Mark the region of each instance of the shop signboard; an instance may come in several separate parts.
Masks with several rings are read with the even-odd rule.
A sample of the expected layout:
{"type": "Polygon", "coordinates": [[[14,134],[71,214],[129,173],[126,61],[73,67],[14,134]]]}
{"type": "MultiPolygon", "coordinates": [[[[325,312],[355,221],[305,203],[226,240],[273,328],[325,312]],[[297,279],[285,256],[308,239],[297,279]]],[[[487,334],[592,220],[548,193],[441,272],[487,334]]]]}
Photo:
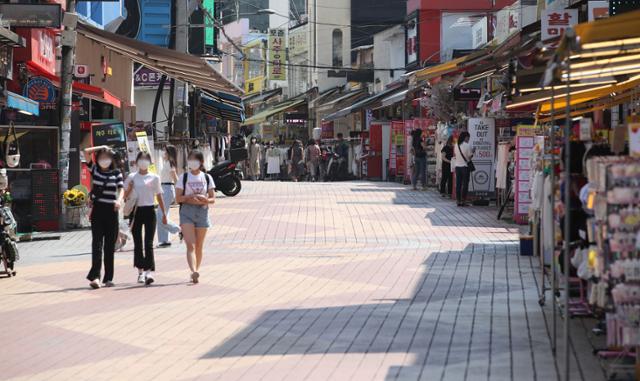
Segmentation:
{"type": "Polygon", "coordinates": [[[470,135],[470,145],[475,151],[473,158],[473,163],[477,169],[471,174],[470,191],[479,196],[488,196],[495,191],[495,171],[494,167],[495,163],[495,119],[491,118],[470,118],[468,121],[468,131],[470,135]]]}
{"type": "Polygon", "coordinates": [[[38,102],[40,110],[57,110],[57,92],[55,87],[51,81],[43,77],[32,77],[27,83],[24,88],[23,95],[28,98],[38,102]]]}
{"type": "Polygon", "coordinates": [[[284,29],[269,29],[269,36],[268,45],[269,51],[269,63],[268,78],[271,80],[275,80],[282,81],[286,80],[286,34],[284,29]]]}
{"type": "Polygon", "coordinates": [[[603,1],[588,1],[588,22],[594,21],[598,19],[605,18],[609,17],[609,0],[603,1]]]}
{"type": "MultiPolygon", "coordinates": [[[[118,122],[114,122],[110,123],[105,123],[95,124],[91,126],[91,138],[92,146],[106,145],[112,148],[123,159],[127,157],[127,148],[125,128],[124,123],[118,122]]],[[[125,162],[125,167],[128,168],[128,167],[125,162]]]]}
{"type": "Polygon", "coordinates": [[[134,87],[139,88],[156,88],[159,86],[162,74],[151,69],[146,67],[143,67],[135,72],[134,79],[134,87]]]}
{"type": "Polygon", "coordinates": [[[334,122],[332,121],[322,121],[321,128],[321,139],[333,139],[334,137],[334,122]]]}
{"type": "Polygon", "coordinates": [[[476,49],[487,43],[488,37],[488,23],[486,15],[476,22],[472,27],[472,48],[476,49]]]}
{"type": "Polygon", "coordinates": [[[417,12],[410,17],[406,24],[405,45],[406,67],[417,63],[419,59],[419,37],[418,16],[417,12]]]}
{"type": "Polygon", "coordinates": [[[88,78],[90,75],[90,73],[88,65],[80,64],[75,64],[74,67],[73,76],[76,78],[88,78]]]}
{"type": "Polygon", "coordinates": [[[531,168],[530,161],[534,151],[535,141],[535,130],[534,126],[529,126],[521,125],[517,127],[516,144],[516,149],[515,188],[515,220],[519,223],[524,223],[527,219],[528,214],[531,201],[530,195],[531,181],[531,168]]]}
{"type": "Polygon", "coordinates": [[[37,28],[60,28],[61,24],[61,4],[12,4],[0,4],[0,12],[3,22],[8,22],[9,26],[14,27],[37,28]]]}
{"type": "Polygon", "coordinates": [[[542,25],[541,29],[542,33],[542,41],[544,41],[562,36],[564,30],[577,24],[579,20],[578,17],[578,9],[551,10],[547,9],[543,11],[541,21],[542,25]]]}
{"type": "Polygon", "coordinates": [[[289,112],[284,114],[284,121],[286,124],[301,125],[305,125],[308,120],[308,114],[306,113],[293,112],[289,112]]]}
{"type": "Polygon", "coordinates": [[[640,117],[629,117],[628,124],[629,148],[629,152],[631,157],[640,158],[640,117]]]}
{"type": "Polygon", "coordinates": [[[293,57],[301,55],[306,54],[308,50],[308,24],[304,24],[293,29],[289,30],[289,44],[288,48],[289,56],[293,57]]]}

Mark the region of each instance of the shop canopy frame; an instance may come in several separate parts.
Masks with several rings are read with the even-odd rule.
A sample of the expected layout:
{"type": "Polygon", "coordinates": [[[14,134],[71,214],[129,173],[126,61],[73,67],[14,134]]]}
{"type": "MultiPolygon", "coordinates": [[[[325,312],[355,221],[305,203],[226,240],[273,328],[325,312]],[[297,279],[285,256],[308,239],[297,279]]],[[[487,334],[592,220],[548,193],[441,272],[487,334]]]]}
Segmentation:
{"type": "Polygon", "coordinates": [[[241,124],[244,126],[251,125],[255,125],[266,121],[270,117],[288,110],[299,106],[307,102],[307,99],[295,99],[293,100],[289,100],[275,105],[254,115],[247,119],[241,124]]]}
{"type": "MultiPolygon", "coordinates": [[[[322,119],[324,121],[331,121],[345,117],[352,113],[359,111],[364,108],[374,104],[383,98],[389,95],[398,91],[399,87],[393,87],[371,96],[363,99],[357,102],[350,106],[344,108],[327,116],[322,119]]],[[[404,89],[407,85],[401,85],[400,88],[404,89]]]]}
{"type": "Polygon", "coordinates": [[[103,45],[108,49],[114,52],[128,57],[133,61],[143,65],[177,80],[189,83],[201,89],[216,92],[224,92],[241,97],[243,91],[223,76],[202,58],[129,38],[93,27],[79,20],[77,28],[78,33],[94,41],[103,45]]]}
{"type": "Polygon", "coordinates": [[[365,89],[361,89],[351,90],[345,93],[338,94],[336,98],[330,100],[325,103],[320,104],[316,106],[319,109],[326,109],[349,101],[356,102],[368,96],[368,91],[365,87],[365,89]]]}
{"type": "Polygon", "coordinates": [[[200,97],[202,111],[217,118],[237,122],[243,122],[245,118],[243,103],[242,99],[238,97],[222,92],[210,92],[203,90],[200,97]]]}

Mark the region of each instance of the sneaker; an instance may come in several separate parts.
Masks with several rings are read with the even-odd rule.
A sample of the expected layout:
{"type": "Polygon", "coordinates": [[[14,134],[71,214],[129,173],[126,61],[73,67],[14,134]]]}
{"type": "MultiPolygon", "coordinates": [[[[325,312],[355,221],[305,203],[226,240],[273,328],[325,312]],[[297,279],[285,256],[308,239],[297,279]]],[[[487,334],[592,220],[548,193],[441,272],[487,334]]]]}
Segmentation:
{"type": "Polygon", "coordinates": [[[138,278],[138,283],[144,283],[146,282],[146,278],[144,273],[139,273],[138,278]]]}
{"type": "Polygon", "coordinates": [[[100,288],[100,284],[98,279],[93,279],[89,284],[92,289],[98,289],[100,288]]]}
{"type": "Polygon", "coordinates": [[[171,243],[169,242],[163,242],[158,245],[159,248],[166,248],[171,246],[171,243]]]}
{"type": "Polygon", "coordinates": [[[147,272],[146,276],[145,285],[149,286],[150,285],[154,282],[153,272],[147,272]]]}
{"type": "Polygon", "coordinates": [[[191,275],[192,282],[195,284],[197,284],[199,281],[199,273],[197,272],[193,272],[191,275]]]}
{"type": "Polygon", "coordinates": [[[113,281],[107,281],[102,285],[107,288],[114,287],[115,285],[113,281]]]}

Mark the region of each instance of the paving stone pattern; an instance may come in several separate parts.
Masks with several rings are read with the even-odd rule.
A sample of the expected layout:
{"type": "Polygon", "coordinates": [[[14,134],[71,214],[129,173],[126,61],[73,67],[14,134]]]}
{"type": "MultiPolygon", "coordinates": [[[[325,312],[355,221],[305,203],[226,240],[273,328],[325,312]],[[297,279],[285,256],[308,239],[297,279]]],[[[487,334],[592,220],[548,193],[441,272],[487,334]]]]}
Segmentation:
{"type": "Polygon", "coordinates": [[[44,241],[19,244],[23,258],[17,279],[0,279],[0,320],[3,324],[3,352],[0,379],[25,380],[551,380],[558,377],[537,292],[538,267],[534,259],[518,256],[518,227],[496,220],[496,207],[457,208],[453,202],[431,192],[411,191],[397,184],[360,182],[316,183],[245,182],[243,192],[235,198],[220,198],[210,213],[214,226],[208,238],[200,285],[189,285],[183,246],[176,241],[171,249],[156,250],[157,282],[150,287],[136,285],[130,244],[116,256],[116,288],[90,291],[84,279],[89,266],[90,234],[86,231],[65,233],[60,241],[44,241]]]}

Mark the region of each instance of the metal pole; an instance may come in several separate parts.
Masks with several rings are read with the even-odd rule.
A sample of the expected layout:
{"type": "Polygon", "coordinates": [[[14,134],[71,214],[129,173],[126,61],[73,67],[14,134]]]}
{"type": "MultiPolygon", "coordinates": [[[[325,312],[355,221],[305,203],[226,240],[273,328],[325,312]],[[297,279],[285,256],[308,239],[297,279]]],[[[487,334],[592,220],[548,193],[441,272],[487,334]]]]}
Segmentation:
{"type": "MultiPolygon", "coordinates": [[[[555,156],[554,152],[555,148],[555,105],[555,94],[553,84],[551,87],[551,127],[549,133],[549,149],[551,161],[550,163],[551,167],[550,175],[551,189],[550,200],[552,207],[555,203],[555,156]]],[[[557,322],[556,283],[555,249],[552,250],[551,257],[551,294],[552,306],[552,352],[555,357],[557,346],[557,322]]],[[[552,231],[546,233],[552,235],[555,243],[555,224],[552,222],[552,231]]]]}
{"type": "MultiPolygon", "coordinates": [[[[72,98],[72,90],[73,72],[75,57],[75,38],[72,43],[62,45],[61,77],[59,101],[60,121],[60,144],[59,163],[58,163],[60,175],[60,191],[62,192],[66,190],[68,186],[69,170],[69,162],[71,130],[72,98]]],[[[66,13],[75,13],[76,0],[67,0],[66,9],[66,13]]],[[[65,27],[65,30],[74,33],[76,27],[65,27]]]]}
{"type": "MultiPolygon", "coordinates": [[[[569,313],[569,296],[570,236],[571,220],[570,216],[571,186],[571,154],[570,156],[571,146],[570,140],[571,132],[571,107],[570,102],[571,98],[570,94],[571,70],[570,54],[566,54],[565,62],[567,71],[566,86],[566,103],[564,137],[565,147],[564,145],[565,152],[564,159],[565,163],[564,202],[565,215],[564,216],[564,290],[564,334],[565,376],[564,380],[568,381],[570,374],[570,355],[569,340],[570,336],[569,313]]],[[[572,32],[570,28],[565,33],[565,38],[569,41],[567,49],[571,52],[571,46],[572,32]]]]}

